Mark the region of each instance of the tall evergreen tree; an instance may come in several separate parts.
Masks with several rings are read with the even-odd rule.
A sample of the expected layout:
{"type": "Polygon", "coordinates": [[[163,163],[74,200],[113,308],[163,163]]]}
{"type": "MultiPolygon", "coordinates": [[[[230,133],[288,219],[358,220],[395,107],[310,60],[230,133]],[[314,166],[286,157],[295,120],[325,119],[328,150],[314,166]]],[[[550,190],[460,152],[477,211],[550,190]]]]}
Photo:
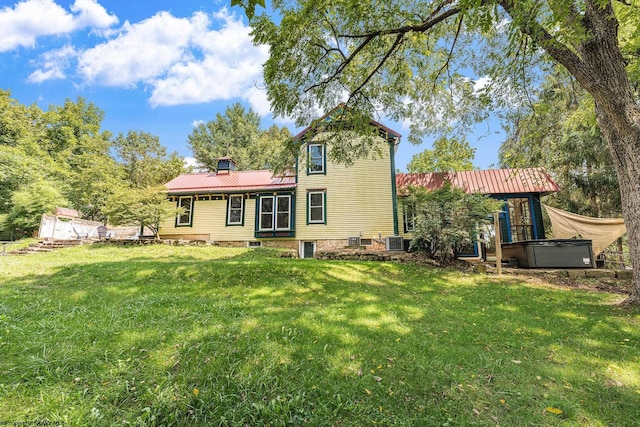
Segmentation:
{"type": "Polygon", "coordinates": [[[160,142],[158,137],[142,131],[129,131],[127,135],[119,134],[113,141],[116,157],[125,179],[131,187],[136,188],[161,185],[169,181],[185,171],[184,158],[176,152],[168,154],[166,148],[160,142]]]}
{"type": "Polygon", "coordinates": [[[215,119],[208,122],[199,124],[188,137],[188,143],[197,161],[211,171],[215,171],[217,167],[217,160],[221,157],[231,157],[237,164],[237,170],[248,170],[267,169],[273,166],[278,154],[283,148],[290,135],[287,129],[274,126],[265,131],[260,130],[260,116],[251,109],[247,111],[241,104],[236,103],[227,107],[224,114],[218,113],[215,119]]]}

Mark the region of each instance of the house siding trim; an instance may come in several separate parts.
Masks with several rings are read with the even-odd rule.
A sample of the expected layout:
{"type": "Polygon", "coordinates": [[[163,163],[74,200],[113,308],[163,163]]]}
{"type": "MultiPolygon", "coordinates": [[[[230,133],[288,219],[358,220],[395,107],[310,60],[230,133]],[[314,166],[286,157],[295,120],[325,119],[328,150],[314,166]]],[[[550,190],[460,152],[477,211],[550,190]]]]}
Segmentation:
{"type": "Polygon", "coordinates": [[[532,208],[534,214],[532,217],[534,229],[538,239],[546,239],[546,235],[542,218],[542,209],[540,199],[540,195],[533,195],[532,198],[533,203],[532,208]]]}
{"type": "Polygon", "coordinates": [[[394,235],[399,236],[398,214],[397,189],[396,184],[395,161],[395,144],[389,142],[390,152],[390,158],[391,180],[392,202],[393,223],[394,231],[394,235]]]}

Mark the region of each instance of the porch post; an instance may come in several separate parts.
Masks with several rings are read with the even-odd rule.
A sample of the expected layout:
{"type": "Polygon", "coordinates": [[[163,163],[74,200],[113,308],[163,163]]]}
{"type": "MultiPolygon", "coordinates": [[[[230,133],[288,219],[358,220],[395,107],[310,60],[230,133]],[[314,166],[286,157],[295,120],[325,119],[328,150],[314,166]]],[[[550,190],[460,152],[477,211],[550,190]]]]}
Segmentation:
{"type": "Polygon", "coordinates": [[[498,275],[502,274],[501,262],[502,258],[501,241],[501,232],[499,218],[500,213],[495,211],[494,216],[495,242],[496,252],[496,271],[498,275]]]}

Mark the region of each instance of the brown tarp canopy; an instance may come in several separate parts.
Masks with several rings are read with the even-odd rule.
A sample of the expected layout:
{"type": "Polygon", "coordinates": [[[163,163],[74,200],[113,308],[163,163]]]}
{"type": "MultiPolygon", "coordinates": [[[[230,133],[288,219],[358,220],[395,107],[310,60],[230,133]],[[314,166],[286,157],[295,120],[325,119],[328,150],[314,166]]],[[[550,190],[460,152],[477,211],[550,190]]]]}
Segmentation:
{"type": "Polygon", "coordinates": [[[584,239],[592,240],[592,248],[594,255],[599,254],[618,238],[626,233],[626,227],[622,218],[593,218],[575,214],[555,208],[543,204],[551,220],[554,237],[560,239],[565,239],[577,237],[584,239]]]}

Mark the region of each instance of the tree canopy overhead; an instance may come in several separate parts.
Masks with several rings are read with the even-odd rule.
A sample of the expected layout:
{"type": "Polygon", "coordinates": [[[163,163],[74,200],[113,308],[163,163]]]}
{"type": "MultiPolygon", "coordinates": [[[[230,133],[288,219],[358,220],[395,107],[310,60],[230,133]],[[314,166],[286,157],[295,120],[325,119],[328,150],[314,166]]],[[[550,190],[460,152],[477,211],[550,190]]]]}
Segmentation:
{"type": "MultiPolygon", "coordinates": [[[[501,58],[494,54],[492,64],[477,60],[480,51],[492,52],[489,48],[499,40],[509,44],[503,25],[493,27],[505,17],[494,4],[482,6],[477,14],[472,8],[479,2],[425,1],[400,0],[392,3],[376,0],[370,2],[332,1],[327,0],[313,1],[302,0],[297,2],[275,1],[273,5],[281,19],[278,25],[267,15],[258,16],[252,23],[256,42],[270,45],[270,57],[265,65],[265,79],[270,100],[276,114],[295,117],[299,126],[307,125],[320,112],[328,111],[342,101],[372,117],[383,114],[395,121],[409,119],[411,126],[410,141],[420,143],[422,135],[449,133],[455,129],[466,130],[477,121],[486,117],[486,107],[492,100],[486,95],[487,90],[470,78],[474,75],[485,76],[491,67],[503,67],[506,72],[513,73],[513,67],[506,66],[501,58]],[[478,37],[477,30],[488,37],[484,40],[478,37]]],[[[503,83],[492,88],[511,89],[503,83]]]]}
{"type": "Polygon", "coordinates": [[[553,175],[561,190],[546,202],[566,210],[591,217],[619,217],[621,212],[619,187],[612,159],[601,131],[597,125],[593,105],[593,100],[561,67],[553,67],[543,83],[535,92],[536,96],[534,101],[512,112],[505,123],[508,136],[500,148],[500,164],[504,167],[542,166],[553,175]]]}
{"type": "MultiPolygon", "coordinates": [[[[346,0],[273,0],[274,18],[264,14],[252,19],[255,42],[270,45],[270,57],[263,68],[269,98],[276,114],[296,117],[298,124],[309,123],[318,110],[325,111],[346,99],[347,105],[372,115],[378,112],[393,120],[409,120],[411,124],[410,140],[415,142],[428,133],[447,133],[456,128],[463,130],[475,121],[485,118],[488,106],[494,109],[528,101],[514,95],[514,89],[525,87],[537,78],[541,61],[550,60],[563,66],[593,99],[597,122],[611,153],[620,186],[623,212],[629,233],[630,252],[634,267],[634,288],[628,302],[640,303],[640,125],[638,95],[630,79],[638,74],[637,50],[640,13],[637,2],[601,0],[400,0],[392,2],[377,0],[366,2],[346,0]],[[483,88],[471,79],[475,76],[490,76],[483,88]]],[[[233,0],[251,12],[260,1],[255,0],[233,0]]]]}

